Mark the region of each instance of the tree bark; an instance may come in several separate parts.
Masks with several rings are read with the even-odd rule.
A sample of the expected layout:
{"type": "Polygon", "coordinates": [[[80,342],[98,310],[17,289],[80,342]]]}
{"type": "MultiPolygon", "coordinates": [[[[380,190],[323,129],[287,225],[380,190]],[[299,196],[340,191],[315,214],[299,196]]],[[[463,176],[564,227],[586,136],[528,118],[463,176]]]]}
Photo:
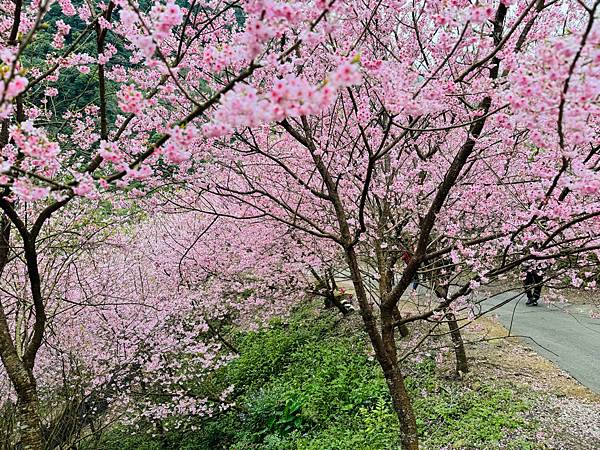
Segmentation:
{"type": "Polygon", "coordinates": [[[20,435],[20,448],[23,450],[44,450],[44,445],[41,428],[41,423],[38,411],[38,400],[36,386],[32,376],[30,382],[25,386],[20,386],[17,390],[18,402],[17,400],[18,423],[18,427],[20,435]]]}
{"type": "Polygon", "coordinates": [[[394,313],[394,319],[396,323],[399,323],[398,328],[399,332],[402,337],[407,337],[410,333],[408,327],[405,323],[400,323],[402,321],[402,316],[397,306],[396,307],[395,305],[393,315],[394,313]]]}
{"type": "Polygon", "coordinates": [[[455,315],[451,312],[447,312],[446,315],[454,350],[456,361],[456,376],[461,377],[469,371],[469,367],[463,340],[455,315]]]}
{"type": "Polygon", "coordinates": [[[403,376],[397,364],[392,364],[390,369],[384,372],[387,384],[391,395],[394,408],[399,421],[400,427],[401,446],[402,450],[419,450],[417,427],[411,400],[406,389],[403,376]]]}
{"type": "MultiPolygon", "coordinates": [[[[468,361],[464,344],[458,323],[455,314],[445,309],[445,317],[448,322],[449,329],[456,361],[455,371],[456,375],[460,378],[469,371],[468,361]]],[[[441,301],[445,301],[448,295],[448,285],[438,285],[435,289],[435,293],[441,301]]]]}
{"type": "Polygon", "coordinates": [[[373,314],[372,308],[368,301],[365,288],[354,249],[351,245],[345,249],[347,260],[360,309],[360,313],[374,349],[376,358],[381,367],[392,398],[393,407],[399,422],[401,446],[402,450],[418,450],[418,436],[415,416],[412,406],[397,359],[396,345],[394,333],[394,309],[381,308],[382,332],[377,329],[377,322],[373,314]]]}
{"type": "MultiPolygon", "coordinates": [[[[380,299],[384,299],[389,295],[393,288],[394,280],[394,273],[393,268],[396,262],[396,258],[388,257],[383,250],[378,239],[375,242],[375,250],[378,274],[379,274],[379,289],[380,299]]],[[[402,317],[398,306],[396,305],[393,311],[394,318],[397,323],[400,323],[398,326],[398,331],[402,337],[406,337],[409,335],[409,331],[408,327],[405,323],[401,323],[402,317]]]]}
{"type": "Polygon", "coordinates": [[[384,361],[379,361],[382,367],[392,398],[393,405],[399,421],[401,434],[401,446],[403,450],[418,450],[418,435],[415,417],[411,401],[405,386],[404,377],[399,367],[398,362],[394,330],[395,326],[396,306],[389,310],[389,305],[385,305],[381,310],[381,320],[382,338],[385,351],[385,356],[384,361]]]}
{"type": "Polygon", "coordinates": [[[38,403],[36,385],[33,376],[24,366],[22,362],[18,357],[14,347],[11,348],[10,342],[6,342],[6,330],[4,326],[6,323],[3,312],[4,311],[0,311],[2,318],[0,329],[0,355],[4,366],[17,394],[17,410],[18,428],[20,440],[20,448],[24,450],[44,450],[44,445],[41,430],[41,423],[37,408],[38,403]]]}
{"type": "MultiPolygon", "coordinates": [[[[17,411],[20,439],[20,447],[24,450],[43,450],[44,446],[41,431],[41,424],[37,408],[37,397],[36,384],[31,370],[28,370],[19,356],[10,332],[3,306],[0,302],[0,358],[17,394],[17,411]]],[[[1,219],[0,250],[0,277],[7,263],[10,250],[10,243],[11,223],[4,214],[1,219]]]]}

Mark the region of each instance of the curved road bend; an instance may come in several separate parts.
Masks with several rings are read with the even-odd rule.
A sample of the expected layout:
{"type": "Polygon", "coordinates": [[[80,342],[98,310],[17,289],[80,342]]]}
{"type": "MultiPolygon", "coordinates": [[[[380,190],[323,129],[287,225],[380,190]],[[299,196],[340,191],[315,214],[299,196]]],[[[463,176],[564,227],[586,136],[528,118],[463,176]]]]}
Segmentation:
{"type": "MultiPolygon", "coordinates": [[[[549,305],[544,303],[543,296],[538,307],[525,307],[526,296],[522,295],[494,310],[490,314],[496,314],[504,327],[511,331],[511,335],[518,335],[530,337],[521,339],[533,348],[540,354],[556,363],[560,367],[584,385],[600,394],[600,319],[594,319],[589,316],[590,309],[584,305],[549,305]]],[[[485,312],[518,294],[517,293],[504,293],[493,296],[480,304],[485,312]]]]}

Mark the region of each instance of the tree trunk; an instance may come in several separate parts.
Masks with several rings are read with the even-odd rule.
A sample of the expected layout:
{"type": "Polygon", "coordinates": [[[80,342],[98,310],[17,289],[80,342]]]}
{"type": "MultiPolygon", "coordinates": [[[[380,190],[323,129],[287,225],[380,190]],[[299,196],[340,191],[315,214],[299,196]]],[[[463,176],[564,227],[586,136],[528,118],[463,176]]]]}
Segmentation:
{"type": "Polygon", "coordinates": [[[418,436],[415,416],[412,406],[398,362],[394,330],[395,326],[394,324],[397,311],[396,305],[390,311],[389,307],[382,305],[381,312],[381,319],[382,339],[385,352],[385,357],[379,361],[382,367],[392,398],[394,409],[398,417],[401,434],[401,448],[404,450],[418,450],[418,436]]]}
{"type": "MultiPolygon", "coordinates": [[[[448,323],[456,361],[456,365],[455,369],[457,377],[461,378],[465,374],[469,372],[467,356],[459,326],[457,322],[456,317],[451,311],[445,310],[445,317],[448,323]]],[[[446,300],[448,293],[448,289],[447,285],[442,286],[438,285],[435,289],[435,294],[442,300],[446,300]]]]}
{"type": "MultiPolygon", "coordinates": [[[[375,251],[377,264],[377,268],[379,276],[379,291],[380,301],[387,297],[393,288],[394,280],[394,273],[393,268],[396,262],[397,258],[393,257],[388,257],[383,250],[378,239],[375,242],[375,251]]],[[[407,324],[402,323],[397,327],[401,337],[407,337],[409,334],[409,330],[407,324]]],[[[399,308],[395,305],[393,312],[395,322],[400,322],[402,318],[399,308]]]]}
{"type": "Polygon", "coordinates": [[[451,312],[447,312],[446,317],[447,319],[456,359],[456,376],[461,377],[469,371],[469,369],[464,344],[455,315],[451,312]]]}
{"type": "MultiPolygon", "coordinates": [[[[398,325],[398,329],[402,337],[406,337],[410,334],[408,327],[405,323],[401,323],[398,325]]],[[[402,319],[401,313],[396,305],[394,308],[394,320],[399,323],[402,319]]]]}
{"type": "MultiPolygon", "coordinates": [[[[17,417],[20,442],[19,448],[25,450],[44,450],[41,427],[41,423],[37,409],[38,403],[35,380],[32,372],[33,368],[28,369],[24,362],[20,357],[11,335],[11,331],[9,327],[2,303],[0,303],[0,359],[17,394],[17,417]]],[[[11,223],[6,216],[2,215],[0,222],[0,277],[7,263],[10,250],[11,223]]]]}
{"type": "Polygon", "coordinates": [[[28,386],[19,388],[17,392],[18,396],[17,406],[18,416],[18,427],[20,435],[20,448],[23,450],[43,450],[44,446],[41,428],[41,423],[37,408],[38,402],[35,384],[32,383],[28,386]]]}
{"type": "Polygon", "coordinates": [[[7,333],[6,322],[3,311],[0,304],[0,355],[4,366],[17,394],[17,426],[19,442],[18,448],[21,450],[42,450],[45,448],[42,433],[41,422],[38,411],[38,401],[36,383],[32,373],[25,368],[21,360],[18,358],[17,353],[11,343],[6,341],[7,333]]]}
{"type": "MultiPolygon", "coordinates": [[[[26,369],[14,350],[14,347],[10,348],[5,339],[6,335],[3,325],[5,325],[5,320],[0,320],[0,354],[4,366],[17,394],[17,426],[19,438],[19,449],[26,450],[44,450],[44,443],[42,435],[40,418],[38,412],[38,400],[35,380],[32,374],[26,369]]],[[[0,319],[4,319],[2,310],[0,307],[0,319]]]]}
{"type": "Polygon", "coordinates": [[[403,376],[397,364],[392,364],[389,370],[384,370],[384,375],[391,395],[394,408],[399,421],[401,436],[401,446],[402,450],[419,450],[417,427],[413,409],[410,398],[406,389],[403,376]]]}
{"type": "Polygon", "coordinates": [[[366,291],[360,271],[357,258],[353,248],[349,246],[346,250],[346,258],[350,271],[360,309],[360,313],[374,350],[376,358],[381,367],[392,398],[393,406],[399,421],[401,446],[402,450],[418,450],[418,438],[416,422],[410,398],[406,389],[403,376],[397,362],[394,331],[394,314],[393,309],[380,308],[382,325],[380,333],[377,327],[377,322],[373,314],[373,309],[368,300],[366,291]]]}

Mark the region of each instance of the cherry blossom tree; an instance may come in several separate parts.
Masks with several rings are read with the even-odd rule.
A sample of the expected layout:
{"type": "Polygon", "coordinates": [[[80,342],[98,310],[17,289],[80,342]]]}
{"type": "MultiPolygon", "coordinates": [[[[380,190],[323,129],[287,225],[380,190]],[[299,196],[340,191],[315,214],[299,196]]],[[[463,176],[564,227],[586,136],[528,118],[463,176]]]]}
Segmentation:
{"type": "MultiPolygon", "coordinates": [[[[2,3],[0,19],[1,44],[0,51],[2,80],[0,84],[1,156],[2,259],[3,270],[16,254],[27,273],[29,306],[33,319],[29,323],[27,346],[20,355],[16,348],[8,315],[0,309],[0,356],[17,395],[22,449],[43,449],[35,371],[36,358],[48,332],[48,299],[44,295],[45,280],[40,270],[39,246],[47,226],[58,215],[74,207],[74,198],[86,198],[90,203],[113,199],[117,191],[133,194],[160,186],[165,174],[198,170],[204,156],[196,153],[203,139],[228,125],[216,115],[215,107],[227,92],[249,93],[245,108],[251,107],[251,83],[261,83],[253,74],[277,72],[304,41],[316,47],[329,30],[332,2],[250,2],[192,1],[182,6],[171,1],[146,4],[119,1],[83,3],[15,0],[2,3]],[[73,82],[82,87],[73,93],[73,82]]],[[[290,102],[315,112],[327,105],[334,90],[322,87],[322,80],[310,87],[300,76],[298,80],[308,89],[290,102]]],[[[288,115],[270,103],[257,121],[288,115]]]]}
{"type": "MultiPolygon", "coordinates": [[[[195,423],[202,416],[216,414],[229,408],[228,395],[234,387],[216,391],[207,387],[206,378],[237,354],[237,350],[227,339],[223,330],[233,326],[243,329],[259,327],[273,317],[286,316],[308,285],[307,266],[320,267],[316,252],[287,233],[276,223],[238,223],[226,218],[199,217],[196,213],[157,216],[129,231],[131,223],[121,223],[117,234],[109,226],[101,234],[98,220],[79,232],[75,240],[70,233],[52,227],[51,234],[43,237],[44,247],[40,250],[39,259],[46,284],[43,294],[48,315],[45,340],[38,352],[34,373],[42,403],[54,413],[43,416],[43,434],[46,446],[57,447],[72,441],[88,424],[97,427],[118,414],[118,421],[135,425],[141,422],[153,424],[158,434],[169,420],[179,428],[195,423]]],[[[5,268],[2,300],[19,356],[26,349],[29,336],[28,296],[23,281],[27,278],[20,264],[13,260],[5,268]]],[[[3,398],[15,400],[7,379],[1,381],[3,398]]],[[[6,435],[7,442],[17,445],[18,433],[6,435]]]]}
{"type": "Polygon", "coordinates": [[[569,272],[582,283],[582,268],[598,261],[598,102],[598,30],[595,22],[599,2],[453,2],[367,2],[338,12],[336,24],[318,49],[298,47],[285,74],[274,73],[261,90],[247,86],[224,95],[212,123],[214,140],[205,145],[206,171],[188,177],[197,192],[200,212],[219,214],[237,204],[240,219],[262,215],[321,240],[335,242],[344,254],[367,332],[387,381],[400,424],[402,448],[418,448],[417,430],[398,355],[395,328],[419,320],[438,322],[446,317],[456,338],[456,314],[475,317],[475,295],[480,285],[516,272],[525,263],[532,263],[552,278],[569,272]],[[289,112],[289,101],[300,97],[306,88],[297,77],[309,79],[309,85],[325,78],[336,90],[328,108],[318,112],[303,108],[261,126],[266,105],[273,101],[289,112]],[[401,297],[418,271],[433,276],[438,301],[419,313],[401,316],[401,297]],[[375,299],[368,294],[369,263],[374,267],[378,288],[375,299]],[[397,271],[398,252],[411,251],[412,257],[404,269],[397,271]],[[305,62],[319,51],[320,65],[305,62]]]}
{"type": "Polygon", "coordinates": [[[587,276],[580,268],[598,259],[598,66],[600,34],[596,23],[599,1],[493,0],[325,2],[321,0],[289,2],[268,1],[163,3],[109,2],[74,6],[70,1],[22,3],[4,4],[0,18],[2,75],[0,90],[3,234],[0,267],[5,268],[15,253],[26,270],[32,319],[26,348],[19,356],[5,311],[0,310],[0,354],[19,403],[23,449],[42,448],[34,367],[48,328],[45,279],[39,271],[39,245],[46,228],[82,197],[91,202],[160,191],[174,205],[209,216],[240,220],[240,224],[278,222],[284,234],[337,246],[345,258],[365,327],[386,379],[400,423],[402,448],[418,449],[417,429],[396,344],[396,328],[419,320],[436,321],[472,311],[470,300],[480,285],[514,271],[526,262],[555,267],[566,262],[573,283],[584,283],[587,276]],[[435,274],[439,303],[408,317],[401,309],[401,297],[417,272],[435,274]],[[374,265],[378,292],[369,297],[367,264],[374,265]],[[409,249],[413,256],[403,270],[397,271],[398,253],[409,249]],[[73,79],[84,81],[82,92],[67,97],[65,93],[73,79]]]}

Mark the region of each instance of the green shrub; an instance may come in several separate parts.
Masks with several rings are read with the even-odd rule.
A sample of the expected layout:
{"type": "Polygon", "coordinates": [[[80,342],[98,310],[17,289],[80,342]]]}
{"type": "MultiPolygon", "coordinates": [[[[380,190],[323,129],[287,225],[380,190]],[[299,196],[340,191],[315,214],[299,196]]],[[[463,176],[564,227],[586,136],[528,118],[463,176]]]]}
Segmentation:
{"type": "MultiPolygon", "coordinates": [[[[317,315],[308,308],[296,313],[287,324],[278,320],[265,330],[238,334],[234,339],[241,356],[215,374],[210,383],[214,386],[235,385],[236,407],[214,418],[199,420],[197,430],[164,433],[159,442],[150,436],[129,436],[117,438],[115,429],[105,437],[100,449],[124,449],[271,450],[382,450],[399,448],[397,419],[391,405],[387,387],[377,363],[367,356],[366,335],[351,328],[338,326],[339,317],[332,314],[317,315]]],[[[425,448],[437,449],[449,445],[453,448],[506,448],[506,436],[513,430],[527,426],[520,413],[527,408],[526,402],[515,398],[511,391],[483,386],[473,390],[460,383],[446,381],[438,376],[434,361],[428,360],[415,366],[406,380],[414,404],[421,441],[425,448]]],[[[518,448],[534,448],[525,440],[521,440],[518,448]]]]}

